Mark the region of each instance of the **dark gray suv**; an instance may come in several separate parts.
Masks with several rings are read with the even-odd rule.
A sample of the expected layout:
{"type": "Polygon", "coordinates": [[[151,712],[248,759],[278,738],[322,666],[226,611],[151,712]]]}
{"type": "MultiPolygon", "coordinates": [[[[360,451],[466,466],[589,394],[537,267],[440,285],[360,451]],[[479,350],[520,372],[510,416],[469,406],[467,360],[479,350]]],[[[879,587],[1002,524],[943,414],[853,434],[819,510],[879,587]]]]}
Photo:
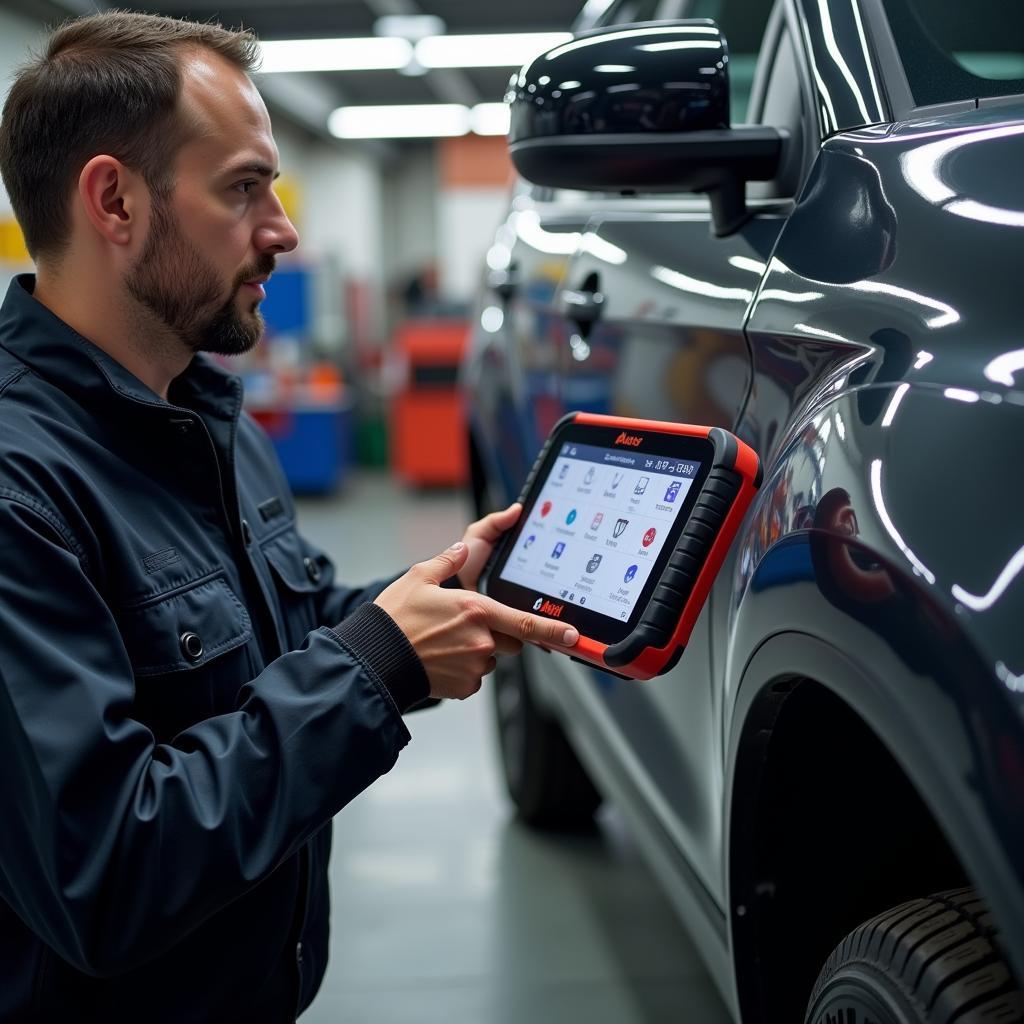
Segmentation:
{"type": "Polygon", "coordinates": [[[726,426],[756,448],[766,478],[677,668],[650,683],[629,682],[533,648],[500,666],[494,690],[507,785],[523,819],[542,827],[586,821],[604,796],[621,806],[738,1021],[836,1023],[1024,1021],[1024,525],[1020,446],[1024,434],[1024,4],[993,0],[622,0],[578,25],[577,38],[529,65],[512,83],[512,155],[524,176],[487,258],[486,282],[466,371],[475,498],[482,511],[514,499],[549,428],[569,410],[726,426]]]}

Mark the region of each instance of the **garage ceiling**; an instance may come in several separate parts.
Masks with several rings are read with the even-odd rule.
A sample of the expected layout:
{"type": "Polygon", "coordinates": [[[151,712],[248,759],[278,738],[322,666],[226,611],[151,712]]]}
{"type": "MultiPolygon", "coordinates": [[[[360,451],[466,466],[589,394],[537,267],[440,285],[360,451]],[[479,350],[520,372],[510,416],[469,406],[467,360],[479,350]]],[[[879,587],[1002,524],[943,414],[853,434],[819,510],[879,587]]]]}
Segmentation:
{"type": "MultiPolygon", "coordinates": [[[[243,26],[254,30],[261,39],[356,37],[372,36],[375,19],[387,15],[434,15],[444,20],[448,34],[551,31],[568,31],[582,6],[582,0],[515,0],[496,4],[480,0],[227,0],[200,2],[185,0],[133,0],[107,3],[77,0],[0,0],[0,4],[51,20],[112,6],[203,21],[214,20],[231,27],[243,26]]],[[[335,105],[448,102],[475,103],[501,100],[513,69],[507,68],[432,70],[413,78],[394,71],[362,71],[320,72],[296,77],[316,80],[310,83],[321,98],[332,99],[335,105]]]]}

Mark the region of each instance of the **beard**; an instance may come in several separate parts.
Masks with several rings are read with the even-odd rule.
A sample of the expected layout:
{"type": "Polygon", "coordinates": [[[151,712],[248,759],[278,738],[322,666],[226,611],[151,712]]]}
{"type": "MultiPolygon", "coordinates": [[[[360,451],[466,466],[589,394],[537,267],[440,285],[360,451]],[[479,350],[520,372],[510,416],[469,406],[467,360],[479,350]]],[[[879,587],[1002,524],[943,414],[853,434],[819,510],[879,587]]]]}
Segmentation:
{"type": "Polygon", "coordinates": [[[166,199],[154,195],[150,230],[142,252],[126,276],[125,285],[130,295],[163,324],[192,352],[207,352],[222,355],[238,355],[251,350],[263,336],[264,322],[258,310],[258,300],[253,300],[244,312],[239,311],[237,297],[245,281],[272,273],[275,265],[274,257],[267,253],[237,274],[232,282],[227,300],[223,302],[224,282],[214,267],[184,235],[166,199]]]}

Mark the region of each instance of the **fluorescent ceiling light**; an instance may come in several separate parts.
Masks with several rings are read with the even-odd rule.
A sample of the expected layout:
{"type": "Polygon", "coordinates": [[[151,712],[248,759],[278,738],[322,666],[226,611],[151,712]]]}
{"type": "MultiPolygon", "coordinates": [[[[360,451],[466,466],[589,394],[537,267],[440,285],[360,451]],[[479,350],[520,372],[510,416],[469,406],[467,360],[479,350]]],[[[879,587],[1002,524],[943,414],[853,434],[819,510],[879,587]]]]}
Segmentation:
{"type": "Polygon", "coordinates": [[[470,129],[470,110],[462,104],[412,104],[414,105],[349,106],[336,109],[329,117],[328,126],[332,135],[340,139],[430,138],[466,135],[470,129]]]}
{"type": "Polygon", "coordinates": [[[298,40],[265,41],[260,44],[262,59],[260,71],[264,73],[373,70],[393,70],[402,68],[413,59],[413,45],[406,39],[369,37],[365,38],[314,39],[298,40]]]}
{"type": "Polygon", "coordinates": [[[428,35],[414,45],[407,39],[393,36],[292,40],[268,40],[261,43],[262,73],[377,70],[399,70],[415,60],[425,68],[520,67],[547,50],[571,40],[571,34],[555,32],[472,35],[428,35]]]}
{"type": "Polygon", "coordinates": [[[444,33],[446,29],[445,22],[440,17],[433,15],[386,15],[376,19],[373,26],[374,35],[384,37],[397,37],[413,40],[421,39],[427,36],[440,35],[444,33]]]}
{"type": "Polygon", "coordinates": [[[572,39],[571,33],[554,32],[550,33],[522,33],[471,35],[443,35],[423,38],[416,45],[416,58],[424,66],[430,68],[519,67],[531,61],[541,54],[572,39]]]}
{"type": "Polygon", "coordinates": [[[490,135],[499,136],[508,134],[510,125],[510,107],[504,103],[495,103],[481,103],[474,106],[471,111],[470,118],[471,129],[475,134],[485,136],[490,135]]]}
{"type": "Polygon", "coordinates": [[[336,137],[344,139],[430,138],[463,136],[471,131],[478,135],[507,135],[509,126],[509,107],[503,103],[482,103],[470,108],[460,104],[426,104],[367,106],[349,106],[336,109],[329,115],[328,124],[330,132],[336,137]]]}

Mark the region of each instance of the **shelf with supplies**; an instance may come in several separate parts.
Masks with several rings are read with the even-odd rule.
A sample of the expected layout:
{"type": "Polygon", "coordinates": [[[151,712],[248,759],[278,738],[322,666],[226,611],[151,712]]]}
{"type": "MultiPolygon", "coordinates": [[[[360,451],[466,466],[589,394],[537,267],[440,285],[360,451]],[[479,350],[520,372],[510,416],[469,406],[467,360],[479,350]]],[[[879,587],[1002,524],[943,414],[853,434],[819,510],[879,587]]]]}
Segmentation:
{"type": "Polygon", "coordinates": [[[260,306],[266,326],[265,337],[255,349],[231,362],[232,369],[244,379],[246,409],[270,436],[292,490],[300,494],[330,494],[342,485],[353,463],[354,401],[336,358],[314,354],[329,348],[339,351],[344,341],[344,315],[339,303],[331,302],[325,320],[338,326],[332,346],[323,344],[326,299],[341,292],[341,276],[337,268],[324,263],[311,265],[281,263],[266,286],[266,298],[260,306]]]}
{"type": "Polygon", "coordinates": [[[247,371],[243,376],[246,388],[246,409],[265,430],[273,443],[292,490],[297,493],[316,494],[331,493],[342,484],[352,465],[354,422],[353,403],[336,368],[328,364],[315,363],[304,369],[288,373],[247,371]]]}

